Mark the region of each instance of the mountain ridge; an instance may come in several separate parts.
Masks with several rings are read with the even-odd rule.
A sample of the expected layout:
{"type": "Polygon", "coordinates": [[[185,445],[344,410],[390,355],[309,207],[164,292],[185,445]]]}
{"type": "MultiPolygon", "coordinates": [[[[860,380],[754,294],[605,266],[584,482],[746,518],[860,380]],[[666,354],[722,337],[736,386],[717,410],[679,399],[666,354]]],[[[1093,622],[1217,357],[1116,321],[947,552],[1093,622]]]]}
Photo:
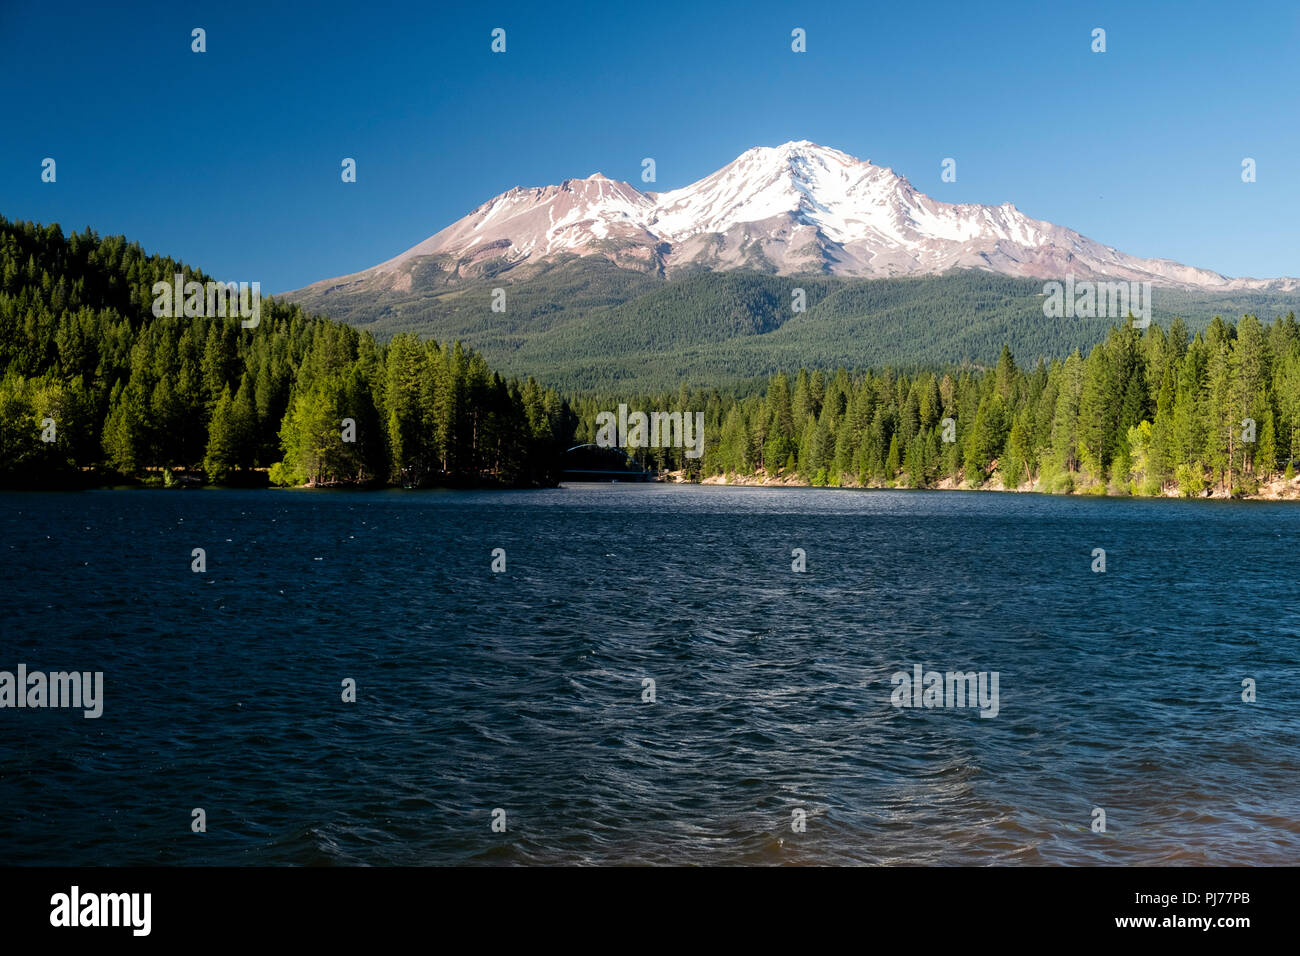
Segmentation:
{"type": "Polygon", "coordinates": [[[516,273],[510,280],[527,279],[533,267],[563,256],[600,256],[625,269],[644,271],[668,278],[697,271],[751,270],[779,275],[831,275],[858,278],[892,278],[940,275],[953,270],[976,270],[1023,278],[1146,281],[1156,286],[1226,292],[1253,291],[1288,292],[1300,289],[1300,278],[1235,278],[1168,259],[1131,256],[1070,229],[1027,216],[1011,202],[994,205],[945,203],[919,191],[903,175],[835,149],[800,139],[774,147],[753,147],[720,169],[686,186],[664,192],[646,192],[598,173],[543,187],[517,186],[482,203],[465,216],[394,257],[362,271],[314,283],[284,296],[318,301],[337,293],[416,290],[431,264],[446,282],[516,273]]]}

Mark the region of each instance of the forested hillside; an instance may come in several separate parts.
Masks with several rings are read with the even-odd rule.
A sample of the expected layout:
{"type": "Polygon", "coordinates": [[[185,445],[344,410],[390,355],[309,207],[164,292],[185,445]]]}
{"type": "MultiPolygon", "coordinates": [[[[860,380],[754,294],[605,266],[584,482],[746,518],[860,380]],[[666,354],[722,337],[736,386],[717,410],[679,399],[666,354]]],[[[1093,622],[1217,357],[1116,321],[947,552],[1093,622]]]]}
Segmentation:
{"type": "Polygon", "coordinates": [[[983,486],[992,481],[1011,488],[1033,485],[1043,491],[1198,495],[1215,488],[1236,495],[1256,493],[1261,482],[1280,473],[1292,477],[1300,451],[1300,327],[1292,314],[1265,326],[1249,314],[1233,326],[1217,318],[1193,337],[1177,318],[1168,328],[1116,328],[1092,350],[1021,369],[1005,347],[993,370],[914,374],[799,371],[793,382],[782,372],[762,387],[732,392],[676,392],[640,396],[592,395],[577,402],[580,440],[592,440],[596,414],[624,400],[632,410],[704,410],[707,442],[703,458],[692,461],[679,449],[641,449],[636,456],[652,466],[684,470],[694,478],[728,474],[790,478],[818,485],[983,486]]]}
{"type": "MultiPolygon", "coordinates": [[[[437,260],[420,263],[406,289],[304,290],[303,306],[373,332],[381,341],[403,330],[467,343],[507,374],[530,375],[569,394],[591,391],[651,391],[719,387],[792,369],[991,367],[1005,344],[1027,365],[1093,348],[1121,318],[1045,318],[1042,282],[969,270],[936,277],[868,280],[826,276],[783,276],[741,271],[696,274],[670,280],[618,267],[599,257],[513,268],[507,275],[451,281],[450,264],[437,260]],[[504,311],[493,311],[493,289],[504,290],[504,311]],[[803,289],[804,311],[795,311],[795,289],[803,289]]],[[[1153,320],[1165,326],[1180,316],[1192,334],[1205,329],[1215,315],[1255,314],[1267,321],[1294,310],[1300,295],[1246,292],[1219,294],[1158,287],[1152,291],[1153,320]]]]}
{"type": "Polygon", "coordinates": [[[203,471],[213,482],[250,480],[249,469],[266,468],[277,483],[455,483],[550,484],[558,479],[558,454],[572,429],[571,414],[555,392],[500,378],[476,351],[404,335],[381,347],[370,334],[337,322],[307,315],[299,307],[262,300],[260,324],[244,330],[238,318],[158,318],[152,314],[152,285],[179,272],[201,283],[209,277],[167,257],[153,256],[121,237],[101,238],[90,231],[65,237],[59,227],[0,219],[0,480],[11,485],[77,484],[109,473],[169,481],[174,471],[203,471]]]}

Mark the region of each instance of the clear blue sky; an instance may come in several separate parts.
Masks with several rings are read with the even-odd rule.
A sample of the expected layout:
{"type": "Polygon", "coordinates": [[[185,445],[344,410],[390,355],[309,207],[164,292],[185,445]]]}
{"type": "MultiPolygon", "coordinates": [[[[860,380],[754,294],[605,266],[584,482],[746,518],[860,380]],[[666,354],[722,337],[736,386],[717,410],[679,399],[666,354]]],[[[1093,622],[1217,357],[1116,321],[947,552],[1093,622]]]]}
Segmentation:
{"type": "Polygon", "coordinates": [[[0,74],[4,81],[0,142],[0,214],[122,234],[228,280],[260,281],[268,293],[363,269],[401,252],[513,185],[545,185],[596,171],[640,185],[640,160],[655,157],[659,191],[682,186],[718,168],[749,147],[806,138],[894,168],[936,199],[1005,203],[1136,255],[1161,256],[1233,275],[1300,276],[1300,3],[1036,3],[567,3],[139,3],[131,15],[101,2],[63,5],[0,0],[0,74]],[[340,182],[340,160],[357,159],[358,183],[340,182]],[[490,53],[490,30],[507,29],[507,53],[490,53]],[[191,53],[190,30],[206,28],[208,53],[191,53]],[[790,52],[793,27],[807,29],[808,53],[790,52]],[[1107,53],[1090,52],[1092,28],[1107,29],[1107,53]],[[57,159],[57,183],[40,182],[41,160],[57,159]],[[957,183],[939,181],[944,157],[957,159],[957,183]],[[1241,160],[1256,159],[1258,182],[1241,182],[1241,160]]]}

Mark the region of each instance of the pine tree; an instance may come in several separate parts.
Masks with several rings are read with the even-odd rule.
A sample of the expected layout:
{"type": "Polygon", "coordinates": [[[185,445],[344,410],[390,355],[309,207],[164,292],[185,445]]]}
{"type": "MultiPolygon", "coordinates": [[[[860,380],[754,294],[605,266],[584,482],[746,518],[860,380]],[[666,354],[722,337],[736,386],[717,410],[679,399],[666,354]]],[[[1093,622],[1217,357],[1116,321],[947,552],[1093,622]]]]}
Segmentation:
{"type": "Polygon", "coordinates": [[[1262,408],[1258,442],[1255,448],[1251,464],[1253,473],[1264,480],[1268,480],[1277,470],[1277,447],[1275,429],[1275,416],[1265,393],[1261,391],[1257,399],[1257,408],[1262,408]]]}
{"type": "Polygon", "coordinates": [[[1077,436],[1079,420],[1079,406],[1083,380],[1083,360],[1077,350],[1061,366],[1057,396],[1050,429],[1051,469],[1054,477],[1061,478],[1074,472],[1078,466],[1077,436]]]}
{"type": "Polygon", "coordinates": [[[110,397],[109,408],[102,434],[102,447],[107,464],[118,473],[128,476],[135,474],[142,466],[141,455],[144,450],[143,427],[137,412],[137,407],[130,390],[119,381],[114,386],[110,397]]]}
{"type": "Polygon", "coordinates": [[[258,425],[254,385],[251,377],[246,371],[242,377],[231,408],[232,426],[236,443],[235,462],[238,467],[249,468],[258,463],[258,425]]]}
{"type": "Polygon", "coordinates": [[[1017,417],[1012,424],[1001,465],[1002,482],[1006,488],[1018,488],[1028,476],[1028,454],[1025,444],[1025,432],[1021,418],[1017,417]]]}
{"type": "Polygon", "coordinates": [[[887,484],[892,484],[901,466],[898,435],[894,433],[891,437],[885,464],[885,476],[887,484]]]}
{"type": "Polygon", "coordinates": [[[236,424],[232,399],[229,386],[223,386],[220,396],[215,407],[209,429],[209,437],[203,461],[203,469],[210,482],[224,483],[237,465],[242,437],[236,424]]]}
{"type": "Polygon", "coordinates": [[[1173,442],[1174,393],[1174,382],[1172,368],[1165,367],[1157,401],[1155,417],[1152,427],[1148,454],[1144,469],[1146,478],[1158,489],[1162,489],[1171,476],[1175,462],[1173,442]]]}
{"type": "Polygon", "coordinates": [[[1093,479],[1104,484],[1115,449],[1115,442],[1119,419],[1119,408],[1117,402],[1117,380],[1105,348],[1101,344],[1092,350],[1083,371],[1083,379],[1080,393],[1078,417],[1078,451],[1080,463],[1093,479]]]}

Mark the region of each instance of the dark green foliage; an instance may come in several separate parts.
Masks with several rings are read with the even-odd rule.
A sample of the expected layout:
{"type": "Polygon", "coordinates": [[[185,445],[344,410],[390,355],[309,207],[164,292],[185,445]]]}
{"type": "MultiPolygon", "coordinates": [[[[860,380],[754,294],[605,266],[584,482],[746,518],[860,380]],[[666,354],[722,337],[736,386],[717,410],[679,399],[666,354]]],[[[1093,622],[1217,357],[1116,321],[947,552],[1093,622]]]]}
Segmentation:
{"type": "MultiPolygon", "coordinates": [[[[1078,349],[1084,357],[1106,334],[1113,319],[1044,318],[1043,282],[969,270],[936,277],[867,280],[824,276],[782,276],[746,271],[699,273],[666,280],[654,274],[624,269],[595,256],[516,268],[494,278],[449,279],[454,263],[421,262],[408,291],[381,289],[306,290],[294,296],[303,305],[373,332],[381,341],[405,330],[472,345],[505,374],[530,375],[565,391],[653,391],[727,386],[803,366],[810,369],[895,367],[908,370],[992,366],[1007,345],[1027,368],[1078,349]],[[491,311],[493,287],[506,290],[506,312],[491,311]],[[792,292],[805,289],[807,311],[795,313],[792,292]]],[[[1167,327],[1180,314],[1198,332],[1216,315],[1281,315],[1295,308],[1296,296],[1266,293],[1212,294],[1161,288],[1153,291],[1153,319],[1167,327]]]]}
{"type": "Polygon", "coordinates": [[[575,399],[579,441],[592,441],[597,413],[626,402],[631,410],[705,412],[704,457],[690,462],[681,449],[638,449],[640,463],[670,469],[689,467],[700,475],[758,475],[817,484],[935,486],[948,479],[976,488],[994,479],[1007,488],[1031,483],[1043,490],[1130,493],[1245,493],[1286,470],[1300,454],[1300,327],[1290,314],[1265,327],[1249,314],[1234,327],[1217,318],[1188,342],[1183,324],[1176,321],[1167,335],[1158,324],[1143,331],[1116,327],[1084,358],[1079,352],[1023,371],[1007,349],[990,371],[834,373],[799,370],[792,389],[788,374],[723,390],[594,394],[575,399]],[[945,419],[952,419],[952,442],[944,441],[945,419]],[[1255,440],[1247,440],[1249,419],[1255,422],[1255,440]]]}
{"type": "Polygon", "coordinates": [[[551,484],[557,480],[559,457],[571,430],[568,411],[558,396],[531,383],[505,382],[468,348],[412,340],[381,348],[370,334],[331,320],[308,316],[299,307],[262,299],[259,325],[243,330],[238,318],[158,318],[152,314],[152,284],[180,272],[200,283],[208,277],[169,258],[146,255],[138,245],[89,232],[64,237],[60,229],[0,219],[0,482],[11,484],[77,483],[108,471],[132,478],[154,470],[204,470],[212,481],[224,481],[254,468],[271,468],[280,483],[460,483],[551,484]],[[41,441],[43,420],[55,421],[55,442],[41,441]],[[420,359],[408,370],[406,352],[413,348],[420,359]]]}

